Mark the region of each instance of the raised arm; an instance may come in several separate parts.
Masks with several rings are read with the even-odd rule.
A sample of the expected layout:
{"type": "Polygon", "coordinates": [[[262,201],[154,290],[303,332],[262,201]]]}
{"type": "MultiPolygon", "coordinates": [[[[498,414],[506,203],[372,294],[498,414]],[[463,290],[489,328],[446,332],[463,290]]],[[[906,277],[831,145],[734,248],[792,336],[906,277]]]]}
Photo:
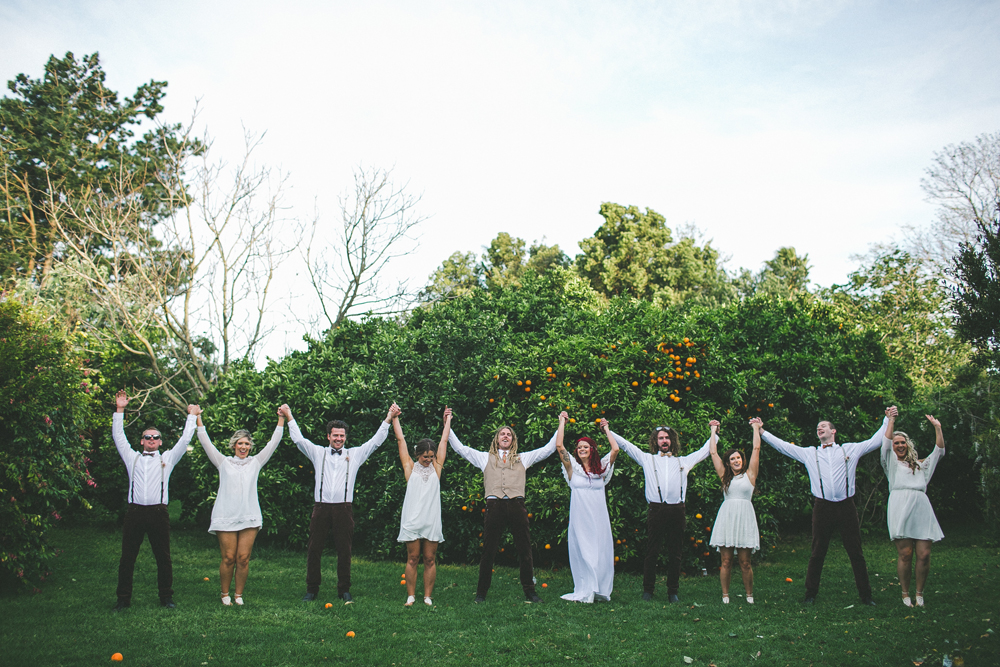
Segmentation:
{"type": "Polygon", "coordinates": [[[637,447],[619,435],[611,431],[609,423],[607,419],[602,419],[601,424],[601,428],[608,434],[609,438],[614,440],[631,458],[641,465],[643,464],[643,452],[637,447]]]}
{"type": "Polygon", "coordinates": [[[408,449],[398,416],[392,419],[392,427],[397,441],[399,458],[403,469],[404,479],[408,480],[413,468],[413,461],[409,453],[408,449]]]}
{"type": "Polygon", "coordinates": [[[747,472],[747,476],[750,482],[755,486],[759,469],[761,442],[760,432],[762,428],[762,419],[754,417],[749,421],[753,429],[752,451],[747,472]]]}
{"type": "Polygon", "coordinates": [[[357,465],[361,465],[387,438],[389,425],[401,414],[401,410],[398,405],[394,402],[390,407],[385,418],[372,438],[361,446],[352,449],[352,455],[356,461],[357,465]]]}
{"type": "Polygon", "coordinates": [[[722,479],[725,473],[725,467],[718,452],[718,438],[719,422],[713,419],[710,423],[711,436],[710,437],[710,453],[715,470],[719,478],[722,479]]]}
{"type": "Polygon", "coordinates": [[[945,448],[945,444],[944,440],[942,427],[940,421],[935,418],[931,415],[924,415],[934,427],[936,436],[936,447],[943,449],[945,448]]]}
{"type": "Polygon", "coordinates": [[[462,444],[453,429],[449,429],[448,441],[451,446],[456,452],[470,463],[482,471],[484,471],[489,459],[489,453],[473,449],[462,444]]]}
{"type": "Polygon", "coordinates": [[[164,462],[170,465],[176,465],[186,452],[190,443],[193,438],[197,428],[197,418],[201,412],[201,408],[197,405],[190,404],[187,409],[188,414],[182,434],[177,443],[168,451],[162,454],[164,462]]]}
{"type": "Polygon", "coordinates": [[[888,466],[893,457],[892,442],[895,429],[895,423],[896,413],[890,415],[890,410],[886,408],[886,413],[887,421],[882,435],[882,439],[880,456],[883,467],[888,473],[888,466]]]}
{"type": "Polygon", "coordinates": [[[210,462],[217,468],[221,466],[225,458],[223,454],[217,450],[211,441],[203,421],[203,411],[199,408],[195,413],[196,417],[198,439],[210,462]]]}
{"type": "Polygon", "coordinates": [[[284,433],[285,416],[280,407],[277,412],[278,419],[277,424],[270,440],[266,446],[254,457],[258,464],[262,467],[267,463],[280,443],[284,433]]]}
{"type": "Polygon", "coordinates": [[[760,428],[760,435],[763,441],[766,442],[780,453],[785,455],[804,464],[806,463],[806,453],[809,449],[791,444],[766,431],[761,421],[760,428]]]}
{"type": "Polygon", "coordinates": [[[556,436],[555,446],[557,451],[558,456],[565,470],[566,474],[568,480],[572,478],[573,473],[572,462],[572,457],[564,447],[565,425],[568,420],[568,412],[562,411],[559,415],[559,424],[556,436]]]}
{"type": "Polygon", "coordinates": [[[600,428],[605,434],[609,442],[611,447],[608,460],[610,465],[614,463],[620,450],[618,442],[611,434],[609,423],[606,419],[602,419],[600,423],[600,428]]]}
{"type": "Polygon", "coordinates": [[[452,409],[446,406],[443,415],[443,426],[442,435],[436,453],[435,463],[438,468],[439,475],[444,463],[446,457],[452,417],[452,409]]]}
{"type": "Polygon", "coordinates": [[[124,411],[129,402],[125,389],[116,392],[116,410],[113,414],[112,433],[114,443],[122,459],[127,466],[131,466],[131,462],[134,457],[127,456],[132,450],[124,431],[124,411]]]}
{"type": "Polygon", "coordinates": [[[887,428],[890,412],[895,417],[898,413],[896,407],[892,406],[886,410],[886,416],[876,432],[872,437],[865,441],[858,443],[847,443],[843,445],[848,455],[861,456],[880,448],[883,444],[883,436],[889,436],[891,439],[891,433],[887,428]]]}

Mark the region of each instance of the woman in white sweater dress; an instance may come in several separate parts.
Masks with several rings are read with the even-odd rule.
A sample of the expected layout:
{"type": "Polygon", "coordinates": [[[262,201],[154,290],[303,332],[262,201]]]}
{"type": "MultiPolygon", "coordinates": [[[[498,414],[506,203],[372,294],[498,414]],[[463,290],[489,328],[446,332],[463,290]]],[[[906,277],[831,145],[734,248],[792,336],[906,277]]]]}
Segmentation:
{"type": "Polygon", "coordinates": [[[881,461],[889,483],[890,491],[887,508],[887,520],[890,537],[898,548],[897,573],[901,588],[903,605],[912,606],[910,595],[911,570],[914,551],[916,552],[916,606],[924,606],[923,593],[929,571],[931,545],[944,536],[925,491],[938,462],[945,452],[943,433],[940,421],[930,415],[926,415],[936,432],[936,445],[932,453],[924,460],[919,460],[913,442],[905,432],[893,430],[895,417],[890,417],[885,432],[892,433],[892,439],[883,436],[881,461]]]}
{"type": "Polygon", "coordinates": [[[438,543],[444,540],[442,530],[440,490],[440,480],[446,455],[452,414],[451,409],[446,407],[444,411],[442,437],[437,445],[430,439],[422,439],[415,446],[416,462],[410,456],[398,417],[394,418],[392,423],[398,446],[400,460],[407,485],[402,507],[400,531],[397,540],[405,544],[407,552],[405,578],[408,597],[404,606],[412,606],[415,601],[417,567],[421,559],[421,545],[423,553],[424,573],[424,604],[433,606],[432,595],[436,577],[436,554],[438,543]]]}
{"type": "Polygon", "coordinates": [[[240,429],[231,436],[228,446],[235,454],[227,458],[215,448],[208,435],[199,411],[198,416],[198,434],[199,440],[209,459],[219,471],[220,483],[213,509],[209,532],[217,535],[221,552],[220,575],[222,605],[230,606],[233,602],[229,592],[235,569],[235,604],[243,605],[243,593],[248,574],[248,564],[255,538],[262,525],[262,516],[258,500],[257,481],[261,469],[269,460],[282,438],[285,419],[279,410],[278,423],[270,441],[260,453],[254,456],[249,455],[254,446],[250,431],[240,429]]]}

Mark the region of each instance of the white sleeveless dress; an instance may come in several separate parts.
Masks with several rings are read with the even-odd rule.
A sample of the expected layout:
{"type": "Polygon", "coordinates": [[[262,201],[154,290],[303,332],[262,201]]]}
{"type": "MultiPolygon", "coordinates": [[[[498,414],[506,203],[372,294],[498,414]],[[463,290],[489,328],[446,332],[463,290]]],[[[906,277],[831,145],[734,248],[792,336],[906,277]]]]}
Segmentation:
{"type": "Polygon", "coordinates": [[[440,490],[440,481],[433,465],[424,466],[415,461],[408,481],[401,512],[401,526],[397,541],[402,542],[409,542],[421,539],[436,542],[444,541],[442,530],[440,490]]]}
{"type": "Polygon", "coordinates": [[[908,464],[898,460],[892,449],[891,439],[883,438],[882,457],[882,464],[888,478],[890,491],[887,507],[887,521],[890,539],[910,539],[939,541],[945,537],[926,494],[926,488],[940,459],[945,453],[944,448],[935,446],[933,451],[918,467],[917,471],[911,471],[908,464]]]}
{"type": "MultiPolygon", "coordinates": [[[[576,460],[572,459],[573,475],[567,481],[571,489],[569,523],[567,532],[569,561],[574,584],[574,592],[560,596],[569,601],[592,603],[595,599],[608,601],[612,592],[614,575],[614,545],[605,492],[605,488],[613,473],[614,466],[610,462],[610,453],[601,460],[606,471],[601,475],[587,474],[576,460]]],[[[564,479],[569,477],[563,466],[564,479]]]]}
{"type": "Polygon", "coordinates": [[[759,530],[751,499],[754,487],[744,473],[733,477],[724,496],[724,501],[720,508],[716,518],[709,544],[719,550],[723,547],[742,548],[751,548],[755,553],[759,548],[759,530]]]}

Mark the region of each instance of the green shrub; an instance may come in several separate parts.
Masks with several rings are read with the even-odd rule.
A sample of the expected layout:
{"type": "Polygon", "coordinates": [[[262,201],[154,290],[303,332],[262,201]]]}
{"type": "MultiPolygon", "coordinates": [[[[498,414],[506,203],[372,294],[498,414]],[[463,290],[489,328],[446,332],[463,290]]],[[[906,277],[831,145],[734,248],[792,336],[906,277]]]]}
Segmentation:
{"type": "Polygon", "coordinates": [[[90,443],[83,436],[93,403],[93,379],[64,331],[18,301],[0,298],[0,463],[0,582],[6,587],[20,588],[37,585],[45,579],[56,553],[47,545],[46,533],[74,503],[85,503],[80,493],[93,481],[88,473],[86,453],[90,443]]]}
{"type": "MultiPolygon", "coordinates": [[[[220,442],[236,428],[248,428],[263,442],[274,427],[276,406],[288,401],[306,437],[323,444],[325,421],[339,417],[350,425],[348,446],[368,440],[394,399],[403,409],[403,426],[409,442],[440,435],[440,414],[446,404],[455,410],[454,429],[465,444],[483,450],[500,424],[513,424],[523,451],[544,445],[556,429],[559,410],[567,409],[574,420],[567,437],[590,435],[607,447],[594,421],[606,416],[616,432],[643,448],[652,425],[668,423],[681,433],[684,454],[698,448],[708,437],[708,420],[718,417],[723,422],[722,441],[750,449],[749,417],[761,416],[769,429],[787,440],[810,443],[818,419],[834,420],[843,440],[868,438],[880,422],[885,405],[910,398],[910,384],[873,334],[843,325],[833,309],[813,300],[758,299],[710,310],[698,308],[657,309],[645,302],[620,299],[603,308],[590,290],[567,273],[551,272],[539,278],[527,276],[522,287],[481,291],[416,311],[403,321],[376,319],[348,323],[260,372],[240,366],[224,377],[205,403],[210,433],[220,442]]],[[[355,490],[356,549],[367,555],[399,558],[403,550],[395,541],[404,486],[392,435],[361,469],[355,490]]],[[[286,439],[262,474],[259,486],[266,533],[293,544],[305,544],[313,494],[313,474],[309,461],[286,439]]],[[[441,486],[445,540],[439,552],[443,561],[473,562],[479,558],[483,506],[481,473],[450,451],[441,486]]],[[[807,523],[812,501],[804,468],[765,446],[755,503],[765,544],[774,540],[779,527],[807,523]]],[[[569,490],[554,457],[528,471],[527,502],[538,563],[565,561],[569,490]]],[[[645,535],[643,471],[623,453],[607,492],[617,554],[625,567],[641,567],[645,535]]],[[[716,557],[705,545],[722,496],[710,460],[691,471],[688,499],[687,569],[713,564],[716,557]]],[[[185,511],[206,524],[217,486],[216,472],[197,448],[191,462],[195,486],[186,492],[185,511]]],[[[499,559],[515,560],[513,545],[507,541],[499,559]]]]}

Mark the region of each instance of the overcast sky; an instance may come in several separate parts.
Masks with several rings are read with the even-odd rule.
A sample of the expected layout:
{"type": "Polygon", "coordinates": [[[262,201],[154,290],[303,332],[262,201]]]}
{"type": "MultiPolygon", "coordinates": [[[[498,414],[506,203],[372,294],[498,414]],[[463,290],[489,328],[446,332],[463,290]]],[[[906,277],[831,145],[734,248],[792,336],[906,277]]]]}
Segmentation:
{"type": "Polygon", "coordinates": [[[603,201],[653,208],[674,228],[692,222],[737,266],[757,270],[780,246],[791,245],[811,258],[813,280],[824,285],[841,282],[856,265],[849,257],[871,244],[898,238],[900,226],[932,222],[935,213],[920,191],[920,179],[936,150],[1000,128],[1000,2],[691,1],[675,2],[206,2],[0,0],[0,78],[6,81],[21,73],[40,78],[48,55],[100,53],[109,86],[125,96],[150,79],[169,81],[165,119],[184,122],[200,99],[200,121],[216,138],[217,154],[236,159],[241,147],[242,127],[267,133],[260,160],[291,172],[291,210],[302,218],[337,219],[337,196],[349,186],[355,166],[391,167],[412,193],[424,195],[418,209],[425,216],[418,252],[393,268],[418,286],[454,250],[480,250],[499,232],[556,243],[572,256],[602,222],[597,210],[603,201]]]}

